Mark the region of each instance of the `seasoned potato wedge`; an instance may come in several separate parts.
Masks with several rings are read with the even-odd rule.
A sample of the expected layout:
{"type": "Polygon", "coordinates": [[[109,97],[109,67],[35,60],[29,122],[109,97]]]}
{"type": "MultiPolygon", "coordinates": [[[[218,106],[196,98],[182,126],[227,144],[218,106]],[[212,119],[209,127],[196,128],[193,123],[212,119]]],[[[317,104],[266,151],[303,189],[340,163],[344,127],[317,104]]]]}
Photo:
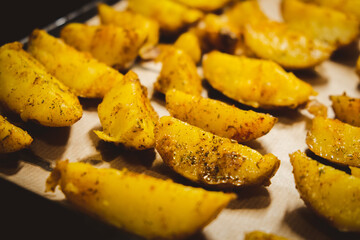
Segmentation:
{"type": "Polygon", "coordinates": [[[106,25],[90,26],[85,24],[75,23],[69,23],[61,30],[61,37],[68,45],[72,46],[81,51],[90,52],[92,56],[112,67],[119,70],[126,70],[133,64],[139,52],[140,48],[144,43],[145,39],[141,35],[138,30],[121,28],[113,25],[106,25]]]}
{"type": "Polygon", "coordinates": [[[125,76],[123,82],[120,82],[111,89],[105,96],[102,102],[98,107],[98,113],[100,121],[103,127],[103,131],[95,131],[99,138],[110,142],[121,143],[127,147],[140,150],[154,147],[155,143],[154,134],[154,128],[159,116],[152,107],[148,98],[146,88],[141,86],[138,76],[134,72],[130,71],[125,76]]]}
{"type": "Polygon", "coordinates": [[[343,122],[350,124],[354,126],[360,127],[360,99],[358,98],[354,98],[347,96],[345,92],[343,95],[334,95],[330,96],[330,98],[332,102],[332,107],[335,113],[336,118],[342,121],[343,122]]]}
{"type": "Polygon", "coordinates": [[[175,183],[170,180],[163,180],[142,174],[131,172],[125,169],[121,170],[105,168],[97,168],[85,163],[70,163],[66,161],[59,161],[46,182],[47,191],[54,191],[57,185],[60,185],[62,191],[69,202],[81,210],[115,226],[149,239],[178,239],[191,235],[200,230],[215,218],[220,212],[235,196],[231,194],[207,191],[203,189],[185,186],[175,183]]]}
{"type": "Polygon", "coordinates": [[[291,29],[284,23],[269,21],[263,21],[258,23],[245,25],[244,38],[246,46],[258,57],[275,61],[283,67],[293,69],[299,69],[312,67],[319,64],[329,58],[334,49],[327,43],[317,39],[313,39],[296,30],[291,29]]]}
{"type": "Polygon", "coordinates": [[[200,95],[202,90],[201,79],[197,71],[196,66],[194,62],[188,54],[182,50],[170,46],[163,49],[159,57],[158,56],[158,61],[162,61],[162,67],[159,75],[153,87],[158,91],[165,94],[168,90],[175,89],[191,94],[196,95],[200,95]]]}
{"type": "Polygon", "coordinates": [[[192,58],[195,63],[199,62],[201,58],[201,48],[200,43],[198,38],[194,33],[190,32],[184,32],[186,33],[181,34],[174,44],[174,47],[182,50],[186,53],[192,58]]]}
{"type": "Polygon", "coordinates": [[[22,44],[18,42],[14,42],[0,46],[0,103],[9,109],[19,114],[23,121],[33,120],[43,125],[53,127],[63,127],[72,125],[82,117],[82,108],[77,97],[62,83],[46,71],[44,67],[30,55],[22,49],[22,44]]]}
{"type": "Polygon", "coordinates": [[[43,64],[50,73],[56,77],[66,85],[72,89],[75,94],[82,97],[95,98],[101,98],[118,82],[122,80],[123,75],[105,64],[100,62],[93,58],[88,54],[78,51],[69,45],[65,44],[63,40],[54,37],[42,30],[34,30],[29,39],[28,50],[33,56],[43,64]]]}
{"type": "Polygon", "coordinates": [[[268,114],[259,113],[252,111],[245,111],[216,100],[195,96],[176,90],[171,90],[166,93],[166,108],[172,116],[204,130],[210,132],[219,136],[234,139],[239,142],[244,142],[252,140],[262,136],[268,133],[277,121],[278,119],[268,114]]]}
{"type": "Polygon", "coordinates": [[[33,140],[32,138],[27,132],[16,126],[7,121],[7,119],[0,115],[0,153],[8,153],[15,152],[22,149],[27,147],[31,144],[33,140]]]}
{"type": "Polygon", "coordinates": [[[187,7],[186,6],[171,0],[159,0],[155,1],[149,0],[128,0],[128,8],[133,11],[144,15],[144,16],[152,18],[158,22],[161,30],[165,33],[170,34],[175,34],[179,32],[189,25],[195,23],[203,17],[203,13],[201,11],[187,7]]]}
{"type": "Polygon", "coordinates": [[[294,74],[285,72],[278,64],[271,61],[265,60],[253,59],[241,56],[240,57],[214,51],[204,56],[203,62],[203,69],[205,77],[213,87],[227,96],[242,103],[256,108],[260,107],[265,108],[288,107],[295,108],[299,105],[308,101],[309,97],[316,94],[311,86],[297,78],[294,74]]]}
{"type": "Polygon", "coordinates": [[[155,21],[140,14],[135,13],[130,11],[118,11],[111,7],[101,2],[98,6],[98,12],[101,24],[106,25],[113,25],[128,29],[136,30],[140,36],[141,39],[145,39],[144,43],[140,50],[140,56],[146,52],[157,44],[159,40],[159,24],[155,21]]]}
{"type": "Polygon", "coordinates": [[[311,37],[325,41],[328,43],[337,47],[349,44],[355,40],[359,33],[359,23],[357,18],[351,15],[346,15],[345,13],[329,8],[318,6],[317,5],[304,3],[299,0],[284,0],[282,3],[282,14],[285,21],[289,26],[291,28],[307,34],[311,37]]]}
{"type": "Polygon", "coordinates": [[[347,165],[359,167],[360,165],[360,128],[352,126],[335,119],[329,119],[322,117],[317,117],[313,119],[311,130],[307,134],[306,142],[311,151],[317,155],[322,157],[332,162],[337,163],[343,165],[347,165]]]}
{"type": "Polygon", "coordinates": [[[290,160],[292,164],[296,187],[299,192],[301,197],[307,206],[329,222],[333,226],[342,231],[360,231],[360,178],[354,177],[332,167],[324,165],[306,156],[303,152],[298,151],[290,154],[290,160]]]}
{"type": "Polygon", "coordinates": [[[223,7],[232,0],[212,0],[210,1],[206,0],[174,0],[189,7],[198,9],[204,11],[214,11],[223,7]]]}
{"type": "Polygon", "coordinates": [[[252,232],[246,233],[244,240],[286,240],[288,239],[280,236],[274,235],[276,234],[267,233],[260,231],[254,231],[252,232]]]}
{"type": "Polygon", "coordinates": [[[189,179],[198,183],[212,186],[229,188],[256,185],[270,185],[270,179],[276,172],[281,162],[272,154],[267,154],[263,156],[256,151],[246,146],[240,144],[227,138],[223,138],[169,116],[161,117],[155,129],[156,148],[165,163],[176,172],[189,179]]]}

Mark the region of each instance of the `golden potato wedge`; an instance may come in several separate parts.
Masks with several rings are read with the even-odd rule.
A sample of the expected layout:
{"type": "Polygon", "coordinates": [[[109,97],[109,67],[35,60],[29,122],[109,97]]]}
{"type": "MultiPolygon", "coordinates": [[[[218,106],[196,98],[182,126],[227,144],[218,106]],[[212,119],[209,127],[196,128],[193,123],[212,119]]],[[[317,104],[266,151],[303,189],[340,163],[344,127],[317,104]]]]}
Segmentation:
{"type": "Polygon", "coordinates": [[[130,68],[138,55],[140,49],[144,43],[145,39],[141,35],[140,30],[128,29],[123,28],[112,25],[102,25],[94,26],[78,23],[69,23],[61,31],[61,37],[68,45],[72,46],[78,50],[88,52],[98,60],[118,70],[125,70],[130,68]]]}
{"type": "Polygon", "coordinates": [[[114,86],[105,96],[102,102],[98,107],[98,115],[104,131],[94,131],[100,139],[110,142],[120,143],[130,148],[141,150],[151,148],[155,146],[154,129],[156,123],[158,119],[158,115],[152,107],[147,96],[147,91],[145,87],[141,86],[140,81],[136,73],[129,71],[125,76],[123,81],[114,86]]]}
{"type": "Polygon", "coordinates": [[[303,153],[299,151],[290,154],[290,160],[292,164],[296,187],[301,197],[307,206],[329,222],[333,226],[342,231],[360,231],[360,178],[349,175],[344,172],[318,162],[308,157],[303,153]]]}
{"type": "Polygon", "coordinates": [[[82,108],[77,97],[61,82],[47,72],[45,68],[34,58],[22,49],[22,44],[18,42],[14,42],[3,45],[0,49],[0,103],[9,109],[20,115],[21,119],[25,121],[29,120],[33,120],[43,125],[53,127],[63,127],[72,125],[82,117],[82,108]]]}
{"type": "Polygon", "coordinates": [[[190,32],[186,32],[182,34],[181,34],[175,42],[174,47],[182,50],[186,53],[192,58],[195,63],[199,62],[201,58],[201,48],[200,43],[198,38],[194,33],[190,32]]]}
{"type": "Polygon", "coordinates": [[[354,126],[360,127],[360,99],[358,98],[354,98],[347,96],[345,92],[343,95],[331,95],[330,98],[332,102],[332,109],[334,110],[336,118],[343,122],[350,124],[354,126]]]}
{"type": "Polygon", "coordinates": [[[90,98],[102,98],[115,84],[123,79],[123,75],[105,64],[98,61],[89,55],[89,54],[78,51],[74,48],[64,43],[63,39],[56,38],[41,30],[36,29],[32,33],[29,40],[28,51],[39,61],[45,66],[49,73],[50,73],[56,77],[66,85],[72,89],[74,93],[78,96],[90,98]]]}
{"type": "Polygon", "coordinates": [[[352,126],[348,124],[342,122],[336,119],[329,119],[322,117],[315,117],[312,122],[312,126],[306,137],[306,142],[311,151],[317,155],[322,157],[330,161],[339,164],[360,167],[360,128],[352,126]]]}
{"type": "Polygon", "coordinates": [[[142,14],[155,20],[159,23],[161,29],[164,33],[171,34],[175,34],[179,32],[191,24],[195,23],[203,17],[203,13],[201,11],[187,7],[186,6],[171,0],[159,0],[155,1],[149,0],[128,0],[128,8],[133,11],[142,14]]]}
{"type": "Polygon", "coordinates": [[[168,90],[175,89],[180,90],[187,93],[195,95],[200,95],[202,90],[202,86],[201,79],[197,71],[195,63],[187,53],[180,49],[174,47],[168,46],[163,48],[159,57],[158,56],[158,61],[162,61],[162,67],[159,75],[154,85],[155,90],[165,94],[168,90]]]}
{"type": "Polygon", "coordinates": [[[291,69],[298,69],[309,68],[319,64],[330,57],[334,49],[332,46],[325,42],[317,39],[313,39],[298,31],[291,29],[284,23],[269,21],[263,21],[258,23],[245,25],[244,38],[246,46],[258,57],[275,61],[283,67],[291,69]]]}
{"type": "Polygon", "coordinates": [[[131,172],[125,169],[121,170],[105,168],[97,168],[85,163],[70,163],[66,161],[59,161],[46,182],[47,191],[54,191],[59,184],[67,200],[79,209],[115,226],[148,239],[179,239],[193,234],[211,222],[230,201],[235,198],[234,194],[227,194],[220,192],[207,191],[203,189],[185,186],[166,180],[158,179],[142,174],[131,172]]]}
{"type": "Polygon", "coordinates": [[[101,2],[98,6],[98,14],[102,25],[113,25],[124,28],[129,29],[136,30],[140,36],[141,39],[145,39],[145,41],[139,52],[141,57],[144,52],[146,52],[157,44],[159,40],[159,24],[155,21],[140,14],[135,13],[130,11],[118,11],[111,7],[101,2]]]}
{"type": "Polygon", "coordinates": [[[258,152],[246,146],[240,144],[227,138],[223,138],[169,116],[163,116],[159,121],[155,129],[156,149],[166,164],[176,172],[192,181],[206,185],[224,188],[230,188],[257,185],[270,185],[270,179],[276,172],[281,162],[272,154],[267,154],[263,156],[258,152]]]}
{"type": "Polygon", "coordinates": [[[204,56],[203,61],[203,71],[205,77],[213,87],[227,96],[241,103],[257,108],[269,108],[284,107],[295,108],[299,105],[308,101],[310,96],[316,94],[311,85],[298,79],[294,74],[288,73],[277,64],[271,61],[265,60],[253,59],[242,56],[234,56],[227,54],[214,51],[204,56]]]}
{"type": "Polygon", "coordinates": [[[214,0],[210,1],[206,0],[174,0],[191,8],[193,8],[208,12],[217,10],[223,7],[232,0],[214,0]]]}
{"type": "Polygon", "coordinates": [[[176,90],[171,90],[166,93],[166,107],[171,116],[203,129],[204,130],[222,137],[233,139],[239,142],[244,142],[252,140],[267,134],[272,128],[277,121],[277,119],[269,114],[258,113],[253,111],[245,111],[216,100],[192,95],[176,90]]]}
{"type": "Polygon", "coordinates": [[[359,177],[360,179],[360,168],[356,167],[349,166],[349,167],[351,171],[351,175],[357,177],[359,177]]]}
{"type": "Polygon", "coordinates": [[[31,144],[33,140],[31,136],[25,131],[18,127],[10,123],[7,119],[0,115],[0,153],[9,153],[18,151],[31,145],[31,144]]]}
{"type": "Polygon", "coordinates": [[[246,233],[245,236],[244,240],[286,240],[288,239],[274,234],[273,234],[260,231],[254,231],[252,232],[246,233]]]}
{"type": "Polygon", "coordinates": [[[291,28],[305,33],[311,37],[322,40],[336,47],[347,45],[354,41],[359,34],[359,24],[358,19],[354,16],[346,14],[337,10],[311,4],[304,3],[299,0],[284,0],[282,3],[282,14],[285,21],[288,25],[291,28]]]}

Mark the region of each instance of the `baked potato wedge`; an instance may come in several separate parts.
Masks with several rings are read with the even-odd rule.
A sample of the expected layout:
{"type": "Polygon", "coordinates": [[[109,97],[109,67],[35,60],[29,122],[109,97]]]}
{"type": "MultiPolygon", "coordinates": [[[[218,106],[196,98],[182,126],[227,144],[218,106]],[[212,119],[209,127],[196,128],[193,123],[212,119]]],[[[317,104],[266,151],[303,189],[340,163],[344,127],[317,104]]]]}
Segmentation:
{"type": "Polygon", "coordinates": [[[143,45],[145,40],[139,30],[121,28],[113,25],[102,25],[94,26],[78,23],[69,23],[61,31],[61,37],[65,43],[75,48],[80,51],[89,52],[96,59],[118,70],[126,70],[130,68],[138,55],[140,49],[143,45]]]}
{"type": "Polygon", "coordinates": [[[9,153],[18,151],[31,145],[31,144],[33,140],[31,136],[25,131],[18,127],[10,123],[7,119],[0,115],[0,154],[3,153],[9,153]]]}
{"type": "Polygon", "coordinates": [[[348,124],[342,122],[336,119],[330,119],[322,117],[315,117],[312,122],[312,126],[306,137],[306,142],[310,150],[317,155],[322,157],[332,162],[342,165],[347,165],[351,166],[360,167],[360,128],[352,126],[348,124]]]}
{"type": "Polygon", "coordinates": [[[203,189],[185,186],[175,183],[170,180],[164,180],[126,170],[119,170],[111,168],[95,168],[89,164],[77,162],[59,161],[46,182],[46,191],[55,191],[56,186],[59,185],[67,200],[80,210],[115,226],[148,239],[179,239],[193,234],[211,222],[230,201],[235,198],[234,194],[228,194],[220,192],[207,191],[203,189]]]}
{"type": "Polygon", "coordinates": [[[246,146],[240,144],[227,138],[220,137],[172,117],[168,116],[161,117],[155,129],[156,149],[166,164],[176,172],[190,180],[204,185],[222,188],[232,188],[256,185],[270,185],[270,179],[276,172],[281,162],[272,154],[267,154],[263,156],[258,152],[246,146]]]}
{"type": "Polygon", "coordinates": [[[210,1],[206,0],[175,0],[175,1],[187,6],[191,8],[199,9],[199,10],[208,12],[217,10],[223,7],[228,3],[232,1],[230,0],[214,0],[210,1]]]}
{"type": "Polygon", "coordinates": [[[360,99],[358,98],[354,98],[347,96],[345,92],[343,95],[331,95],[330,98],[332,102],[332,108],[334,111],[336,118],[343,122],[344,122],[357,127],[360,127],[360,99]]]}
{"type": "Polygon", "coordinates": [[[217,100],[191,95],[174,89],[166,92],[166,108],[172,116],[185,122],[222,137],[233,139],[239,142],[246,142],[261,137],[269,132],[277,121],[277,119],[269,114],[258,113],[253,111],[245,111],[217,100]]]}
{"type": "Polygon", "coordinates": [[[161,52],[156,61],[162,61],[162,67],[159,75],[154,85],[155,90],[165,94],[168,90],[175,89],[191,94],[196,95],[200,95],[202,90],[202,81],[197,71],[196,65],[192,59],[187,53],[180,49],[170,46],[166,46],[161,52]]]}
{"type": "Polygon", "coordinates": [[[290,154],[290,160],[293,167],[293,171],[296,187],[306,205],[317,214],[328,221],[332,225],[341,231],[360,231],[360,178],[349,175],[342,171],[320,163],[308,157],[303,153],[299,151],[290,154]]]}
{"type": "Polygon", "coordinates": [[[268,233],[260,231],[254,231],[252,232],[246,233],[245,236],[244,240],[286,240],[288,239],[271,233],[268,233]]]}
{"type": "Polygon", "coordinates": [[[56,77],[71,89],[77,96],[91,98],[103,98],[106,93],[118,82],[122,82],[123,75],[105,64],[98,61],[89,54],[78,51],[74,48],[68,45],[61,39],[53,37],[44,31],[36,29],[31,34],[28,45],[28,50],[32,56],[33,56],[45,66],[49,73],[56,77]]]}
{"type": "Polygon", "coordinates": [[[190,8],[175,1],[167,0],[159,0],[155,1],[149,0],[128,0],[128,6],[129,10],[139,13],[147,17],[149,17],[155,20],[159,23],[160,29],[166,34],[176,34],[180,32],[185,28],[190,25],[197,22],[203,17],[203,13],[198,10],[190,8]]]}
{"type": "Polygon", "coordinates": [[[263,21],[245,25],[244,36],[245,45],[258,57],[271,60],[279,64],[283,67],[290,69],[300,69],[313,67],[328,59],[334,50],[334,47],[323,41],[311,38],[301,32],[291,29],[287,24],[273,21],[263,21]]]}
{"type": "Polygon", "coordinates": [[[182,50],[190,56],[194,62],[194,63],[198,63],[200,61],[202,53],[201,48],[200,42],[198,38],[194,33],[190,32],[185,32],[178,37],[174,44],[174,47],[182,50]]]}
{"type": "Polygon", "coordinates": [[[147,95],[147,91],[145,87],[141,86],[140,81],[136,73],[129,71],[125,76],[123,81],[114,86],[105,96],[102,102],[98,107],[98,115],[104,131],[95,131],[98,137],[105,141],[124,144],[124,146],[140,150],[151,148],[155,147],[154,128],[159,117],[151,105],[147,95]]]}
{"type": "Polygon", "coordinates": [[[22,48],[22,44],[18,42],[14,42],[3,45],[0,49],[0,103],[10,110],[20,115],[21,119],[25,121],[30,120],[35,121],[44,126],[57,127],[63,127],[72,125],[82,117],[82,107],[78,99],[64,84],[48,73],[42,65],[22,48]]]}
{"type": "Polygon", "coordinates": [[[101,24],[106,25],[113,25],[127,29],[135,30],[140,36],[140,38],[145,40],[145,41],[139,52],[140,56],[146,52],[157,44],[159,40],[159,24],[155,21],[140,14],[135,13],[130,11],[118,11],[111,7],[103,3],[99,3],[97,9],[101,24]]]}
{"type": "Polygon", "coordinates": [[[352,42],[356,39],[359,34],[359,21],[355,16],[349,15],[334,9],[324,7],[313,4],[304,3],[299,0],[282,0],[282,14],[285,21],[289,27],[298,31],[305,33],[313,38],[319,39],[328,43],[333,46],[338,47],[350,44],[352,42]]]}
{"type": "Polygon", "coordinates": [[[316,94],[311,85],[298,79],[294,74],[288,73],[277,64],[272,61],[248,58],[243,56],[234,56],[216,51],[213,51],[203,57],[203,71],[205,77],[212,87],[221,92],[225,95],[241,103],[257,108],[271,108],[284,107],[295,108],[299,105],[308,101],[309,97],[316,94]]]}

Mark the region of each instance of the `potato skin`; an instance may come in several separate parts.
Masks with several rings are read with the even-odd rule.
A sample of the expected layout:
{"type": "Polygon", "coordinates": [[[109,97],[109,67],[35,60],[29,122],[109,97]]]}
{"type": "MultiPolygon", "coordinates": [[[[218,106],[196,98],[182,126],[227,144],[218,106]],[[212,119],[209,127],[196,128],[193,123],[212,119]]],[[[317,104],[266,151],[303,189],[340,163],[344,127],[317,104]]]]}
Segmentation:
{"type": "Polygon", "coordinates": [[[56,184],[60,186],[68,201],[79,209],[115,226],[148,239],[179,239],[194,234],[214,219],[225,206],[234,198],[234,194],[227,194],[220,192],[213,192],[198,188],[184,186],[168,180],[157,179],[146,175],[123,170],[118,170],[110,168],[96,168],[86,163],[68,163],[68,161],[59,161],[46,182],[47,190],[55,190],[56,184]]]}
{"type": "Polygon", "coordinates": [[[286,240],[288,239],[280,236],[274,235],[276,234],[267,233],[260,231],[255,231],[247,233],[246,232],[244,240],[286,240]]]}
{"type": "Polygon", "coordinates": [[[15,152],[27,147],[31,144],[33,140],[31,136],[25,131],[18,127],[17,127],[9,122],[4,117],[0,115],[0,153],[8,153],[15,152]]]}
{"type": "Polygon", "coordinates": [[[293,167],[293,171],[296,187],[306,205],[317,214],[328,221],[332,225],[341,231],[353,231],[360,232],[360,178],[349,175],[344,172],[329,166],[324,165],[308,157],[303,153],[298,151],[290,154],[290,160],[293,167]]]}
{"type": "Polygon", "coordinates": [[[45,66],[49,73],[56,77],[71,89],[78,96],[89,98],[102,98],[117,82],[122,80],[123,75],[105,64],[98,61],[89,54],[78,51],[74,48],[64,43],[63,39],[56,38],[41,30],[36,29],[32,33],[29,40],[28,50],[32,56],[33,56],[45,66]]]}
{"type": "Polygon", "coordinates": [[[166,93],[166,107],[171,116],[203,129],[204,130],[222,137],[233,139],[239,142],[244,142],[252,140],[262,136],[268,133],[277,121],[278,119],[268,114],[259,113],[252,111],[245,111],[216,100],[195,96],[176,90],[171,90],[166,93]]]}
{"type": "Polygon", "coordinates": [[[334,95],[330,96],[330,98],[332,102],[332,109],[334,110],[336,118],[343,122],[350,124],[357,127],[360,127],[360,99],[358,98],[353,98],[348,96],[344,93],[343,95],[334,95]]]}
{"type": "Polygon", "coordinates": [[[203,70],[206,80],[210,83],[212,87],[229,97],[244,104],[257,108],[274,108],[285,107],[294,108],[308,101],[309,97],[316,94],[311,85],[298,79],[294,74],[288,73],[277,64],[271,61],[248,58],[243,56],[239,57],[214,51],[203,57],[203,70]]]}
{"type": "Polygon", "coordinates": [[[306,142],[311,151],[317,155],[322,157],[332,162],[343,165],[347,165],[351,166],[360,167],[360,143],[359,139],[360,133],[360,128],[352,126],[348,124],[342,122],[336,119],[329,119],[322,117],[317,117],[313,119],[311,130],[307,133],[306,142]]]}
{"type": "Polygon", "coordinates": [[[198,63],[200,61],[201,57],[201,48],[200,43],[198,38],[194,33],[190,32],[186,32],[182,34],[181,34],[175,42],[174,47],[182,50],[190,56],[194,62],[194,63],[198,63]]]}
{"type": "Polygon", "coordinates": [[[91,26],[79,23],[69,23],[61,31],[61,37],[67,44],[76,48],[77,50],[91,53],[91,55],[101,62],[103,62],[107,65],[119,70],[125,70],[131,67],[137,57],[140,47],[144,44],[144,40],[137,30],[121,28],[111,25],[105,25],[91,26]]]}
{"type": "Polygon", "coordinates": [[[3,106],[19,114],[23,121],[33,120],[45,126],[56,127],[63,127],[72,125],[82,117],[82,108],[77,97],[62,83],[54,77],[50,75],[40,63],[30,55],[22,49],[22,44],[18,42],[14,42],[0,46],[0,101],[3,106]]]}
{"type": "Polygon", "coordinates": [[[121,81],[111,89],[105,96],[102,102],[98,107],[98,113],[100,121],[103,127],[103,131],[95,131],[99,138],[111,142],[120,143],[130,148],[141,150],[155,147],[154,128],[159,117],[151,105],[147,95],[147,91],[145,87],[141,86],[138,76],[130,70],[125,76],[122,83],[121,81]]]}
{"type": "Polygon", "coordinates": [[[206,185],[221,188],[232,188],[256,185],[270,185],[270,179],[276,172],[281,162],[272,154],[267,154],[263,156],[255,150],[226,138],[219,137],[196,127],[169,116],[163,116],[159,121],[155,129],[156,149],[166,164],[175,171],[185,177],[195,182],[206,185]]]}

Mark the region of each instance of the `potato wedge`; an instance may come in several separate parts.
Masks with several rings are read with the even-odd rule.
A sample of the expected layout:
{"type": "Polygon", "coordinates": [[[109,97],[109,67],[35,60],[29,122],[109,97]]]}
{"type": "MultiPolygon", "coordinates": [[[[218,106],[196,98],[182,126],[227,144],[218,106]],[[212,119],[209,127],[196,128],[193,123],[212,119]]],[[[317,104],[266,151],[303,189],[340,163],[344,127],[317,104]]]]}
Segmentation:
{"type": "Polygon", "coordinates": [[[293,167],[293,171],[296,187],[306,205],[317,214],[327,220],[333,226],[342,231],[360,231],[360,178],[354,177],[332,167],[324,165],[308,157],[303,153],[299,151],[290,154],[290,160],[293,167]]]}
{"type": "Polygon", "coordinates": [[[311,4],[304,3],[299,0],[284,0],[282,3],[282,14],[285,21],[288,25],[291,28],[305,33],[311,37],[324,41],[336,47],[347,45],[354,41],[359,34],[359,24],[358,19],[354,16],[346,14],[337,10],[311,4]]]}
{"type": "Polygon", "coordinates": [[[61,31],[61,38],[69,45],[80,51],[88,52],[98,60],[118,70],[126,70],[130,68],[138,55],[140,49],[144,43],[145,39],[141,35],[140,30],[128,29],[123,28],[112,25],[102,25],[94,26],[78,23],[69,23],[61,31]]]}
{"type": "Polygon", "coordinates": [[[122,81],[123,75],[105,64],[100,62],[93,58],[88,54],[81,52],[66,44],[61,39],[53,37],[44,31],[35,29],[32,33],[29,40],[28,51],[39,61],[43,64],[50,73],[56,77],[66,85],[70,87],[77,96],[91,98],[101,98],[118,82],[122,81]]]}
{"type": "Polygon", "coordinates": [[[18,151],[31,145],[31,144],[33,140],[31,136],[25,131],[18,127],[10,123],[7,119],[0,115],[0,153],[9,153],[18,151]]]}
{"type": "Polygon", "coordinates": [[[345,92],[343,95],[334,95],[330,96],[330,98],[332,102],[332,109],[334,110],[336,118],[343,122],[350,124],[354,126],[360,127],[360,99],[358,98],[354,98],[347,96],[345,92]]]}
{"type": "Polygon", "coordinates": [[[352,126],[335,119],[329,119],[322,117],[317,117],[313,119],[312,126],[306,137],[306,142],[311,151],[317,155],[322,157],[332,162],[343,165],[347,165],[351,166],[360,167],[360,128],[352,126]]]}
{"type": "Polygon", "coordinates": [[[30,55],[22,49],[22,44],[18,42],[14,42],[3,45],[0,49],[0,103],[9,109],[20,115],[21,119],[25,121],[29,120],[33,120],[45,126],[56,127],[63,127],[72,125],[82,117],[82,108],[77,97],[65,85],[48,73],[44,67],[30,55]]]}
{"type": "Polygon", "coordinates": [[[203,71],[205,77],[213,87],[227,96],[241,103],[257,108],[269,108],[284,107],[295,108],[299,105],[308,101],[310,96],[316,94],[311,85],[298,79],[294,74],[285,72],[278,64],[271,61],[265,60],[253,59],[241,56],[234,56],[227,54],[214,51],[204,56],[203,61],[203,71]]]}
{"type": "Polygon", "coordinates": [[[245,236],[244,240],[286,240],[288,239],[274,234],[273,234],[260,231],[254,231],[252,232],[246,233],[245,236]]]}
{"type": "Polygon", "coordinates": [[[232,1],[230,0],[214,0],[210,1],[206,0],[174,0],[191,8],[193,8],[208,12],[217,10],[223,7],[228,3],[232,1]]]}
{"type": "Polygon", "coordinates": [[[67,200],[79,209],[115,226],[148,239],[174,239],[183,238],[193,234],[211,222],[230,201],[235,198],[234,194],[227,194],[220,192],[213,192],[198,188],[190,187],[175,183],[170,180],[162,180],[142,174],[131,172],[125,169],[121,170],[102,168],[97,168],[85,163],[70,163],[66,161],[59,161],[46,182],[47,191],[54,191],[59,184],[67,200]]]}
{"type": "Polygon", "coordinates": [[[269,21],[263,21],[258,23],[245,25],[244,38],[246,46],[258,57],[275,61],[283,67],[291,69],[298,69],[309,68],[319,64],[330,57],[334,49],[332,46],[327,43],[317,39],[313,39],[298,31],[291,29],[284,23],[269,21]]]}
{"type": "Polygon", "coordinates": [[[140,14],[135,13],[130,11],[118,11],[111,7],[103,3],[98,3],[98,14],[102,25],[113,25],[124,28],[129,29],[136,30],[145,41],[139,52],[141,57],[144,52],[146,52],[157,44],[159,40],[159,24],[155,21],[140,14]]]}
{"type": "Polygon", "coordinates": [[[158,115],[152,107],[147,96],[147,91],[145,87],[141,86],[140,81],[136,73],[129,71],[125,76],[123,81],[114,86],[105,96],[102,102],[98,107],[98,115],[104,131],[94,131],[100,139],[110,142],[120,143],[130,148],[141,150],[151,148],[155,146],[154,129],[156,123],[158,119],[158,115]]]}
{"type": "Polygon", "coordinates": [[[167,34],[174,34],[178,33],[191,24],[195,23],[203,17],[203,13],[201,11],[187,7],[181,4],[174,1],[168,0],[159,0],[155,1],[149,0],[128,0],[128,8],[133,11],[144,15],[144,16],[152,18],[158,22],[162,31],[167,34]]]}
{"type": "Polygon", "coordinates": [[[199,62],[201,58],[201,48],[200,43],[198,38],[194,33],[190,32],[186,32],[182,34],[181,34],[175,42],[174,47],[182,50],[190,56],[195,63],[199,62]]]}
{"type": "Polygon", "coordinates": [[[171,90],[166,93],[166,107],[171,116],[203,129],[204,130],[222,137],[233,139],[239,142],[244,142],[252,140],[267,134],[272,128],[277,121],[277,119],[269,114],[258,113],[253,111],[246,111],[216,100],[195,96],[176,90],[171,90]]]}
{"type": "Polygon", "coordinates": [[[180,90],[187,93],[195,95],[200,95],[202,90],[201,79],[197,71],[196,66],[194,62],[188,54],[182,50],[174,47],[168,46],[162,50],[158,60],[162,62],[162,67],[159,75],[154,85],[155,90],[165,94],[168,90],[175,89],[180,90]]]}
{"type": "Polygon", "coordinates": [[[272,154],[267,154],[263,156],[256,151],[246,146],[240,144],[227,138],[223,138],[169,116],[163,116],[159,121],[155,129],[156,149],[166,164],[176,172],[188,179],[201,184],[223,188],[231,188],[255,185],[270,185],[270,179],[276,172],[281,162],[272,154]]]}

